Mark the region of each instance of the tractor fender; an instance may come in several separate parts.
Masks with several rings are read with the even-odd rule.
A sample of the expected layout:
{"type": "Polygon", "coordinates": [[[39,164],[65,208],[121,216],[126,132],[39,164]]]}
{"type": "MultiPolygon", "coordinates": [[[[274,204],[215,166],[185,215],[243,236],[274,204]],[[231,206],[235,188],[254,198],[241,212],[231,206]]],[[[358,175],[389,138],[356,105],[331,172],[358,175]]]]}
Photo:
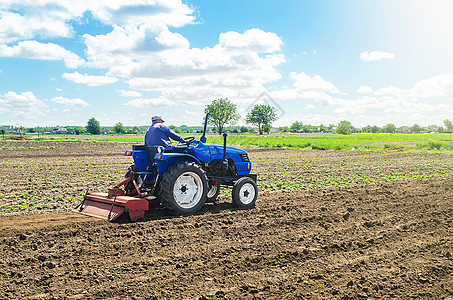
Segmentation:
{"type": "Polygon", "coordinates": [[[161,153],[160,155],[156,155],[154,160],[157,166],[159,173],[159,174],[163,175],[171,166],[181,161],[187,161],[194,162],[200,165],[202,165],[202,163],[195,157],[189,154],[179,153],[161,153]]]}

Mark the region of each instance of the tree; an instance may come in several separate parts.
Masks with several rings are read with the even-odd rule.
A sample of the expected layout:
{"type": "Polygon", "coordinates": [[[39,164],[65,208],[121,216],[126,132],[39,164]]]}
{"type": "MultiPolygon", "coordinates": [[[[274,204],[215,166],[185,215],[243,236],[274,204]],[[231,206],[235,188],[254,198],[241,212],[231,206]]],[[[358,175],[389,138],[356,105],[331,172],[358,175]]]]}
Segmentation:
{"type": "Polygon", "coordinates": [[[240,132],[243,133],[244,133],[248,132],[248,128],[245,126],[241,126],[240,128],[240,132]]]}
{"type": "Polygon", "coordinates": [[[86,128],[80,127],[78,126],[74,128],[74,130],[77,136],[78,135],[86,133],[86,128]]]}
{"type": "Polygon", "coordinates": [[[170,125],[169,128],[170,129],[177,133],[182,133],[182,130],[181,129],[174,125],[170,125]]]}
{"type": "Polygon", "coordinates": [[[394,133],[396,130],[396,126],[394,124],[390,123],[382,127],[381,131],[385,133],[394,133]]]}
{"type": "Polygon", "coordinates": [[[313,131],[314,131],[314,130],[313,126],[309,125],[303,125],[302,127],[302,131],[305,133],[309,133],[313,131]]]}
{"type": "Polygon", "coordinates": [[[410,127],[410,131],[414,133],[419,133],[423,130],[422,129],[418,124],[414,124],[414,125],[410,127]]]}
{"type": "Polygon", "coordinates": [[[219,134],[223,134],[223,129],[226,124],[232,125],[236,124],[240,117],[239,113],[237,112],[237,108],[235,104],[228,100],[228,98],[222,98],[213,100],[211,104],[205,106],[205,114],[209,112],[210,114],[208,120],[208,124],[214,126],[219,134]]]}
{"type": "Polygon", "coordinates": [[[352,126],[350,122],[348,121],[341,121],[338,126],[337,125],[336,132],[339,134],[350,134],[350,133],[352,126]]]}
{"type": "Polygon", "coordinates": [[[269,124],[265,124],[264,126],[263,124],[263,132],[264,132],[268,134],[269,134],[272,128],[273,127],[269,124]]]}
{"type": "Polygon", "coordinates": [[[111,129],[115,132],[119,134],[121,133],[125,133],[127,129],[125,128],[121,122],[117,122],[119,123],[116,123],[114,127],[111,129]]]}
{"type": "Polygon", "coordinates": [[[5,131],[6,132],[4,128],[0,128],[0,134],[2,134],[4,140],[5,131]]]}
{"type": "Polygon", "coordinates": [[[293,133],[301,131],[303,127],[303,123],[301,122],[295,121],[297,122],[292,123],[290,127],[290,132],[294,132],[293,133]]]}
{"type": "Polygon", "coordinates": [[[100,134],[101,130],[101,127],[99,121],[98,121],[94,118],[92,118],[88,120],[86,128],[87,132],[91,134],[100,134]]]}
{"type": "Polygon", "coordinates": [[[276,110],[275,108],[269,105],[261,104],[256,104],[252,109],[246,116],[246,122],[258,126],[259,134],[261,135],[263,134],[263,130],[265,125],[271,126],[272,122],[277,120],[278,119],[277,115],[276,110]]]}
{"type": "Polygon", "coordinates": [[[453,130],[453,124],[450,120],[446,119],[444,120],[444,124],[446,127],[447,131],[452,132],[453,130]]]}
{"type": "Polygon", "coordinates": [[[439,133],[443,133],[444,132],[444,128],[441,126],[439,127],[438,127],[436,131],[439,133]]]}

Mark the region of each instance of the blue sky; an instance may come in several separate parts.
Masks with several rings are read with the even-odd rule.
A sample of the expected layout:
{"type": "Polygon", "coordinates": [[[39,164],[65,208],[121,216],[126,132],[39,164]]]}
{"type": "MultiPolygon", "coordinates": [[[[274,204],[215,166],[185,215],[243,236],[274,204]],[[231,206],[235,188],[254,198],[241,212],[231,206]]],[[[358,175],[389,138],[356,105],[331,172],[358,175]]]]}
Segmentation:
{"type": "Polygon", "coordinates": [[[308,124],[335,124],[346,119],[357,127],[393,123],[398,126],[418,124],[424,126],[434,124],[441,125],[444,119],[453,120],[453,2],[447,0],[419,1],[326,1],[218,1],[138,0],[94,1],[44,0],[0,1],[0,124],[22,126],[85,125],[89,118],[94,117],[107,127],[121,121],[124,125],[147,125],[152,115],[159,114],[171,125],[199,125],[202,121],[204,106],[214,99],[227,97],[237,105],[240,112],[244,117],[251,104],[264,102],[258,98],[265,92],[279,108],[281,117],[274,125],[283,126],[298,121],[308,124]]]}

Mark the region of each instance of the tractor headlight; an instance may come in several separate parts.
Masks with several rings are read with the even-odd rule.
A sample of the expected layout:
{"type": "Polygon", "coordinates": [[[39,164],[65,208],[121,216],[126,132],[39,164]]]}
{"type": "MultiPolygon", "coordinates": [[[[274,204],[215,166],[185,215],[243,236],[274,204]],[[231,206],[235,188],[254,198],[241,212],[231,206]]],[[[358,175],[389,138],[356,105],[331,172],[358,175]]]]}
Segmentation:
{"type": "Polygon", "coordinates": [[[242,162],[250,162],[248,155],[249,154],[240,154],[240,155],[242,162]]]}

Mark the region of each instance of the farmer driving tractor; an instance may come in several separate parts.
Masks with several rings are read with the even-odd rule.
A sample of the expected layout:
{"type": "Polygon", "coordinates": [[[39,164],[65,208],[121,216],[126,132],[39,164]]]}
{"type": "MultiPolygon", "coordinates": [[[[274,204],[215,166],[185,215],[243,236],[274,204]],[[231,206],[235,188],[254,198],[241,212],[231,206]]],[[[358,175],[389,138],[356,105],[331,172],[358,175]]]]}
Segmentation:
{"type": "Polygon", "coordinates": [[[172,130],[163,124],[164,120],[159,116],[157,115],[152,117],[152,124],[145,134],[145,145],[149,147],[152,146],[159,146],[168,147],[172,146],[172,141],[171,143],[170,138],[181,143],[184,143],[184,139],[172,130]]]}

